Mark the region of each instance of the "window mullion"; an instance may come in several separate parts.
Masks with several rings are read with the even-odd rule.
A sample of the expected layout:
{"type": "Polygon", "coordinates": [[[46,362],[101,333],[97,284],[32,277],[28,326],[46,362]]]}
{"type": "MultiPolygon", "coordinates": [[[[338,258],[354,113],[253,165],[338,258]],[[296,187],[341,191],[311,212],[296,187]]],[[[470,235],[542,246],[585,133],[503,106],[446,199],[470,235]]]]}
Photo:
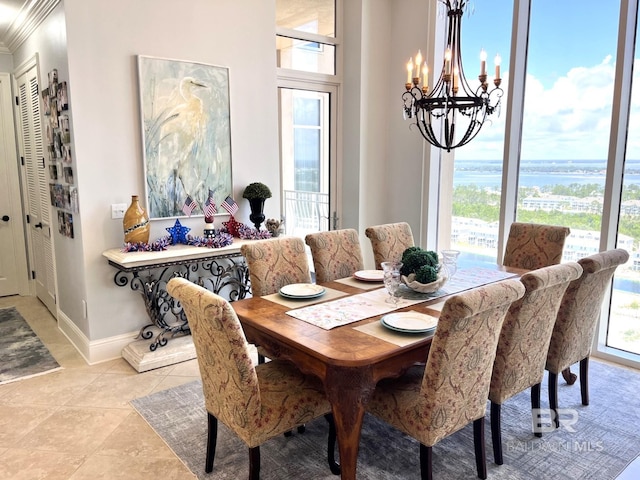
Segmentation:
{"type": "Polygon", "coordinates": [[[498,239],[498,263],[502,264],[502,258],[509,228],[516,218],[520,155],[522,139],[522,123],[524,108],[527,51],[530,17],[531,0],[521,0],[514,3],[511,52],[510,57],[510,75],[507,98],[506,126],[504,150],[501,203],[498,239]]]}

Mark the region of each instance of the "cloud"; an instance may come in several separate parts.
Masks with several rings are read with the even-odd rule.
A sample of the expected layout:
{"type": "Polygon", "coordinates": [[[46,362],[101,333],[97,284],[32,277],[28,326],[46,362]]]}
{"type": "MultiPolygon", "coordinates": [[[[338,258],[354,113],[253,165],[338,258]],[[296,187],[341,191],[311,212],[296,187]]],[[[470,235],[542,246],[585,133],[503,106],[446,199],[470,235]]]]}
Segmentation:
{"type": "MultiPolygon", "coordinates": [[[[532,75],[527,75],[526,83],[522,140],[522,160],[551,159],[607,159],[613,99],[614,95],[615,65],[612,55],[608,55],[598,64],[588,67],[575,67],[559,78],[549,87],[545,87],[541,81],[532,75]]],[[[502,102],[502,111],[499,117],[490,118],[491,123],[485,124],[475,140],[455,153],[459,159],[499,159],[503,157],[503,140],[505,128],[507,101],[506,95],[509,85],[509,75],[505,74],[502,86],[505,92],[502,102]]],[[[630,125],[627,150],[628,159],[640,159],[640,83],[632,94],[630,125]]],[[[635,59],[634,80],[640,75],[640,60],[635,59]]]]}

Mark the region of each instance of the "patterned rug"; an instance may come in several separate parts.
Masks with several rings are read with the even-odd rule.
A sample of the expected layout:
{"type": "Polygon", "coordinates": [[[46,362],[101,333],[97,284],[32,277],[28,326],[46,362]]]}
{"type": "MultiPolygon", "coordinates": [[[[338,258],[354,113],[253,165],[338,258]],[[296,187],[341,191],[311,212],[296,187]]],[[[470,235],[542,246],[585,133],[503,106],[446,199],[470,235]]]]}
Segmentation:
{"type": "MultiPolygon", "coordinates": [[[[524,392],[509,400],[502,406],[504,465],[498,466],[493,461],[488,414],[485,424],[488,474],[491,480],[542,479],[583,479],[604,480],[615,479],[626,466],[640,454],[640,402],[637,394],[640,390],[640,373],[592,360],[590,366],[590,406],[581,406],[579,385],[568,386],[560,378],[559,389],[560,408],[566,409],[561,416],[568,424],[537,439],[531,432],[529,391],[524,392]]],[[[206,446],[206,414],[200,382],[196,381],[132,401],[133,406],[147,421],[186,465],[201,479],[235,479],[248,477],[248,455],[246,446],[219,423],[218,444],[213,473],[206,476],[204,469],[206,446]]],[[[304,478],[334,480],[339,477],[330,474],[326,460],[326,443],[328,428],[325,419],[319,419],[307,425],[306,432],[286,438],[282,436],[266,442],[261,448],[261,479],[266,480],[290,480],[304,478]]],[[[369,480],[419,479],[419,446],[417,442],[368,415],[365,419],[359,453],[358,478],[369,480]]],[[[433,449],[434,477],[440,479],[476,478],[472,427],[468,426],[437,444],[433,449]]],[[[542,406],[547,405],[546,377],[542,390],[542,406]]]]}
{"type": "Polygon", "coordinates": [[[15,308],[0,309],[0,384],[7,383],[59,370],[61,367],[15,308]]]}

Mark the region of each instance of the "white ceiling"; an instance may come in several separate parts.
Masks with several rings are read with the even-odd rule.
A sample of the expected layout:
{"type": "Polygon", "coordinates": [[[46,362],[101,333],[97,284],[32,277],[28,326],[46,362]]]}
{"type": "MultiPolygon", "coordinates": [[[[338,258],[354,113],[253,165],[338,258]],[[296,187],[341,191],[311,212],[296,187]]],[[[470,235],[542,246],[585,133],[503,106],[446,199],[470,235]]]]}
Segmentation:
{"type": "Polygon", "coordinates": [[[28,4],[30,0],[0,0],[0,44],[6,46],[6,39],[8,28],[18,16],[22,9],[28,4]]]}

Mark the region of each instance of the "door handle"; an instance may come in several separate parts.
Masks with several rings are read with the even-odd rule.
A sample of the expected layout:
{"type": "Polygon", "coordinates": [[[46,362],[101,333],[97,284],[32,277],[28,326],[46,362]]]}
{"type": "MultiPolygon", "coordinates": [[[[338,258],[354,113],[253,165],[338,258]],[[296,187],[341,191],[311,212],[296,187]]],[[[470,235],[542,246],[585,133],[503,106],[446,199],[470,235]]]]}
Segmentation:
{"type": "Polygon", "coordinates": [[[10,218],[8,215],[3,215],[2,217],[2,221],[7,222],[11,219],[10,218]]]}
{"type": "Polygon", "coordinates": [[[43,224],[41,222],[34,225],[35,228],[39,228],[41,229],[43,228],[43,224]]]}

